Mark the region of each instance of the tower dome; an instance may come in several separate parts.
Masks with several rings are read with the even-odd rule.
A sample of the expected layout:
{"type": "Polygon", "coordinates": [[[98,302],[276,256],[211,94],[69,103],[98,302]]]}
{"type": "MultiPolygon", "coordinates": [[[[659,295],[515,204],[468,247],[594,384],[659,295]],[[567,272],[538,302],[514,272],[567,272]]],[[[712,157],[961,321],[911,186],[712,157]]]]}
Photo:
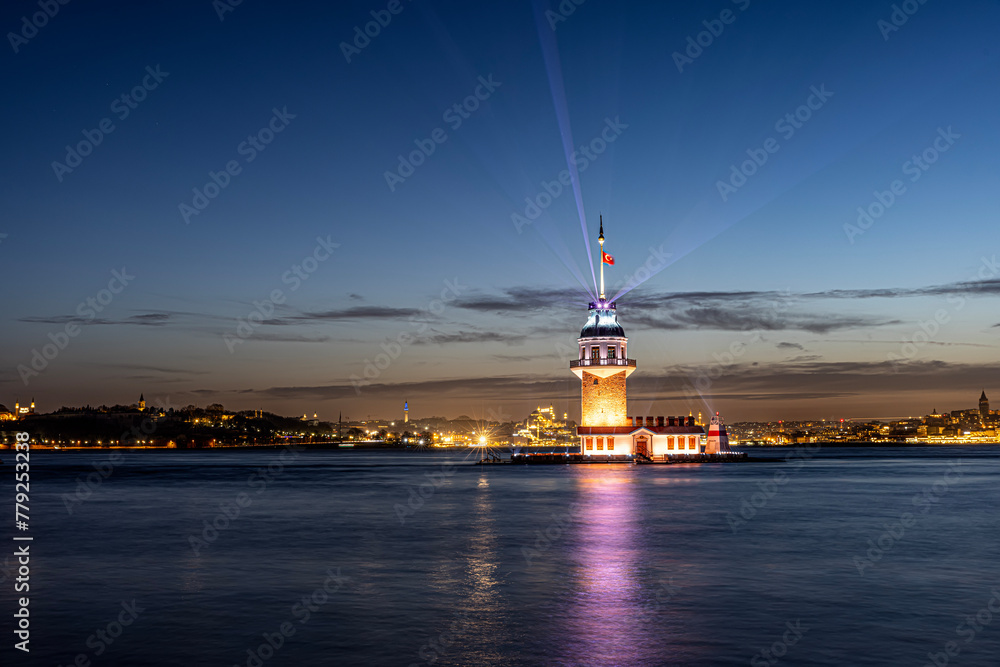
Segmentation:
{"type": "Polygon", "coordinates": [[[581,331],[580,338],[619,337],[624,339],[625,333],[618,321],[615,302],[598,301],[589,303],[589,316],[587,322],[581,331]]]}

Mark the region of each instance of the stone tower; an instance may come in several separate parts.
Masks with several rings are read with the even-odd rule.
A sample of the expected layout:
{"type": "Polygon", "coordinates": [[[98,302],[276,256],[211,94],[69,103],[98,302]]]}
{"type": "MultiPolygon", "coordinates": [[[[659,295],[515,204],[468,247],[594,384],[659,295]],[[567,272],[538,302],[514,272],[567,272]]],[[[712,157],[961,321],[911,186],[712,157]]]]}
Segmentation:
{"type": "Polygon", "coordinates": [[[599,242],[601,246],[601,274],[600,297],[598,301],[590,303],[588,320],[578,339],[579,358],[570,362],[570,369],[581,381],[582,397],[580,426],[626,426],[630,424],[627,413],[627,401],[626,378],[637,369],[635,360],[627,358],[627,338],[617,318],[616,303],[607,301],[604,291],[603,267],[605,263],[613,264],[614,259],[603,251],[603,220],[601,219],[599,242]]]}

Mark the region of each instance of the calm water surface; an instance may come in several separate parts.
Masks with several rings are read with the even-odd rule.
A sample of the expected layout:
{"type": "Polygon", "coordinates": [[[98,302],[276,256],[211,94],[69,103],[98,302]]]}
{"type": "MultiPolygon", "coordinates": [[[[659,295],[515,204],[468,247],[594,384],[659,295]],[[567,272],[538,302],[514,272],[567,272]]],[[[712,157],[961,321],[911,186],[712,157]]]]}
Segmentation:
{"type": "MultiPolygon", "coordinates": [[[[12,650],[13,591],[8,569],[0,575],[0,610],[5,619],[0,664],[69,665],[81,655],[93,665],[855,665],[924,665],[954,641],[950,665],[1000,664],[1000,616],[985,609],[1000,584],[1000,447],[826,448],[786,463],[791,447],[752,451],[751,455],[783,457],[774,462],[680,466],[473,466],[465,454],[303,451],[279,467],[279,450],[170,452],[131,452],[84,502],[66,502],[105,453],[32,452],[31,656],[12,650]],[[136,618],[126,628],[116,626],[124,604],[136,601],[136,618]]],[[[1,453],[0,494],[10,511],[1,537],[10,546],[13,496],[12,452],[1,453]]]]}

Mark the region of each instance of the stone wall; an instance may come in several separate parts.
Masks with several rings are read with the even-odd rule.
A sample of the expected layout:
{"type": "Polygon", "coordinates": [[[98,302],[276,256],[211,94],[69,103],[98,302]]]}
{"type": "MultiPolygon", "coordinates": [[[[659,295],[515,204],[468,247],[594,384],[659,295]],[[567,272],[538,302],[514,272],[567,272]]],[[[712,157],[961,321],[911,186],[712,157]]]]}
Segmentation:
{"type": "Polygon", "coordinates": [[[603,379],[587,372],[582,373],[582,426],[626,426],[630,424],[627,418],[626,395],[626,375],[624,371],[603,379]]]}

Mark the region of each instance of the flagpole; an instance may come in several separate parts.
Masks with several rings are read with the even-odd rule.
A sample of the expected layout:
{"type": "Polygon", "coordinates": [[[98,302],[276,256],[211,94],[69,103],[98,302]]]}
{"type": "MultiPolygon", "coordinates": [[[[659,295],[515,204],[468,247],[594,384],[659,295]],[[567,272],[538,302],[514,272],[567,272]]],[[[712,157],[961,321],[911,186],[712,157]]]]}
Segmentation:
{"type": "Polygon", "coordinates": [[[602,302],[605,298],[604,275],[604,255],[603,246],[604,242],[603,227],[603,218],[601,214],[600,219],[599,243],[600,245],[600,299],[602,302]]]}

